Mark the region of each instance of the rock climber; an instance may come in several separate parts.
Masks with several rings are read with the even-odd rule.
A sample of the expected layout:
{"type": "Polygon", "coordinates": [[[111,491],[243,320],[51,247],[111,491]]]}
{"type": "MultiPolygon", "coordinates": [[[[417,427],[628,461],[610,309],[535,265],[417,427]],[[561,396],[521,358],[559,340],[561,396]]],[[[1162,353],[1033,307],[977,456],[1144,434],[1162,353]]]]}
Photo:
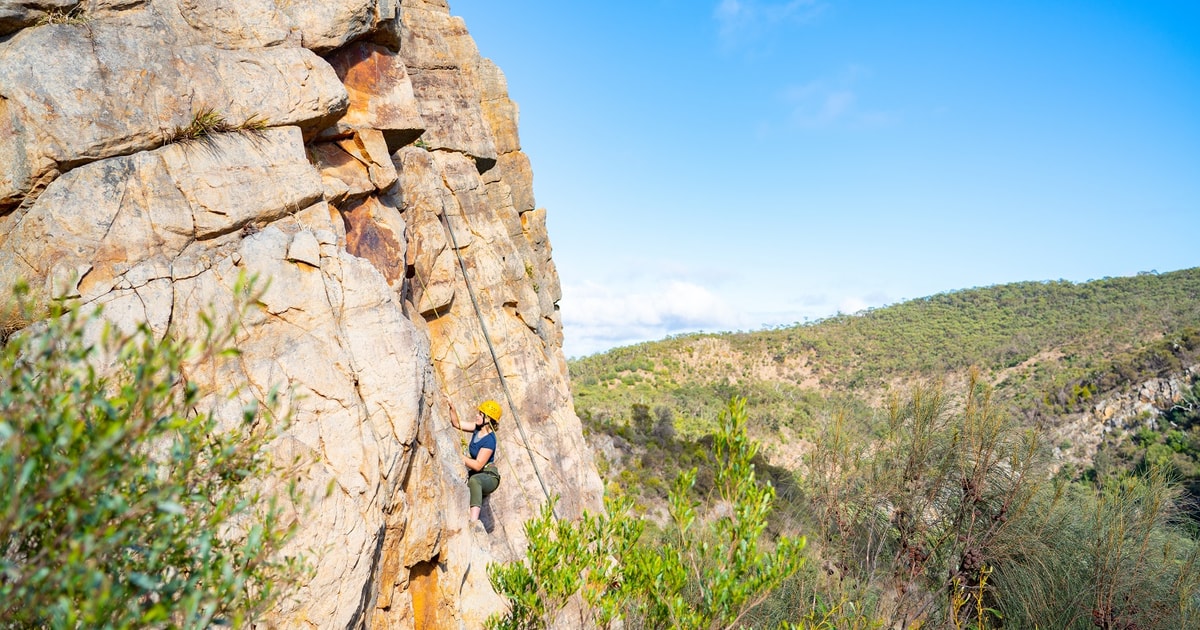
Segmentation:
{"type": "Polygon", "coordinates": [[[496,432],[502,412],[500,404],[493,400],[486,400],[479,405],[475,419],[470,422],[461,421],[452,403],[449,408],[451,424],[462,431],[472,433],[468,448],[468,455],[461,456],[468,470],[468,485],[470,493],[470,521],[479,520],[483,497],[495,491],[500,482],[500,476],[495,463],[495,456],[497,447],[496,432]]]}

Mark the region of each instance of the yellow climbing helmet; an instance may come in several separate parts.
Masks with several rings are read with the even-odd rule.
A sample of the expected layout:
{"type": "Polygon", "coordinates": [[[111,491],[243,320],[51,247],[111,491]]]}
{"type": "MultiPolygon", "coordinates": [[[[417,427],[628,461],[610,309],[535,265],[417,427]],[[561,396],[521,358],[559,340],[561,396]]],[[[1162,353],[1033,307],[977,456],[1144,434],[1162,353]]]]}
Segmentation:
{"type": "Polygon", "coordinates": [[[500,404],[494,400],[486,400],[479,405],[478,410],[495,422],[499,421],[502,414],[502,410],[500,404]]]}

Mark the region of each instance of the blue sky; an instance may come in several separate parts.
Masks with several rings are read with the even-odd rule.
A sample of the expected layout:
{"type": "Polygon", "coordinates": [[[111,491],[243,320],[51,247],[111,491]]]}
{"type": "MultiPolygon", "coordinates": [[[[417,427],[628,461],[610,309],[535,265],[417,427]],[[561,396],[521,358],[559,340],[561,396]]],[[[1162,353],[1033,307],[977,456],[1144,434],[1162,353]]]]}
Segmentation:
{"type": "Polygon", "coordinates": [[[1200,266],[1200,1],[989,1],[655,0],[570,3],[535,0],[450,0],[451,13],[463,17],[482,54],[500,65],[519,108],[522,147],[532,160],[536,201],[548,210],[550,236],[563,289],[564,352],[571,357],[687,331],[749,330],[825,317],[957,289],[1028,280],[1084,280],[1200,266]]]}

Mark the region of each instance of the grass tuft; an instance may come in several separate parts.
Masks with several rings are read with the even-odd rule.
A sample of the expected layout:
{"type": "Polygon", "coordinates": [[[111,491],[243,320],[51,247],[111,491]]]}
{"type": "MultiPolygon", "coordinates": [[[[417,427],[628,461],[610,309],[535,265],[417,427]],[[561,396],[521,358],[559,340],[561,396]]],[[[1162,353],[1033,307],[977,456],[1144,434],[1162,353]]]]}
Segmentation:
{"type": "Polygon", "coordinates": [[[259,133],[271,127],[269,120],[265,117],[260,115],[254,115],[240,124],[233,124],[227,121],[223,115],[209,107],[203,107],[194,113],[192,121],[186,127],[177,127],[168,143],[180,142],[184,143],[202,141],[216,133],[237,132],[259,133]]]}
{"type": "Polygon", "coordinates": [[[254,115],[236,128],[240,131],[257,132],[265,131],[271,126],[269,121],[266,117],[259,115],[254,115]]]}
{"type": "Polygon", "coordinates": [[[50,11],[41,17],[34,26],[55,25],[76,25],[85,24],[91,21],[92,17],[86,14],[82,3],[68,10],[57,9],[50,11]]]}
{"type": "Polygon", "coordinates": [[[211,108],[205,107],[196,111],[191,122],[186,127],[176,127],[172,142],[189,142],[202,140],[214,133],[234,131],[235,127],[229,124],[222,115],[211,108]]]}

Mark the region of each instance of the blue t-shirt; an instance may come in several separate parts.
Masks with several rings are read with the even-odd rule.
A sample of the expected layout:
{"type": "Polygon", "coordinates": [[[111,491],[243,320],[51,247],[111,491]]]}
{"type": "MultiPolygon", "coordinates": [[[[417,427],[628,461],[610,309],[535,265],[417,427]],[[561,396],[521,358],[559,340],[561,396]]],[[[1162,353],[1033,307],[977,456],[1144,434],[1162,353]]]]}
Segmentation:
{"type": "Polygon", "coordinates": [[[476,458],[480,450],[486,448],[491,449],[492,452],[488,460],[485,464],[490,464],[495,459],[497,444],[495,433],[491,432],[481,436],[477,430],[473,435],[469,445],[469,455],[472,459],[476,458]]]}

